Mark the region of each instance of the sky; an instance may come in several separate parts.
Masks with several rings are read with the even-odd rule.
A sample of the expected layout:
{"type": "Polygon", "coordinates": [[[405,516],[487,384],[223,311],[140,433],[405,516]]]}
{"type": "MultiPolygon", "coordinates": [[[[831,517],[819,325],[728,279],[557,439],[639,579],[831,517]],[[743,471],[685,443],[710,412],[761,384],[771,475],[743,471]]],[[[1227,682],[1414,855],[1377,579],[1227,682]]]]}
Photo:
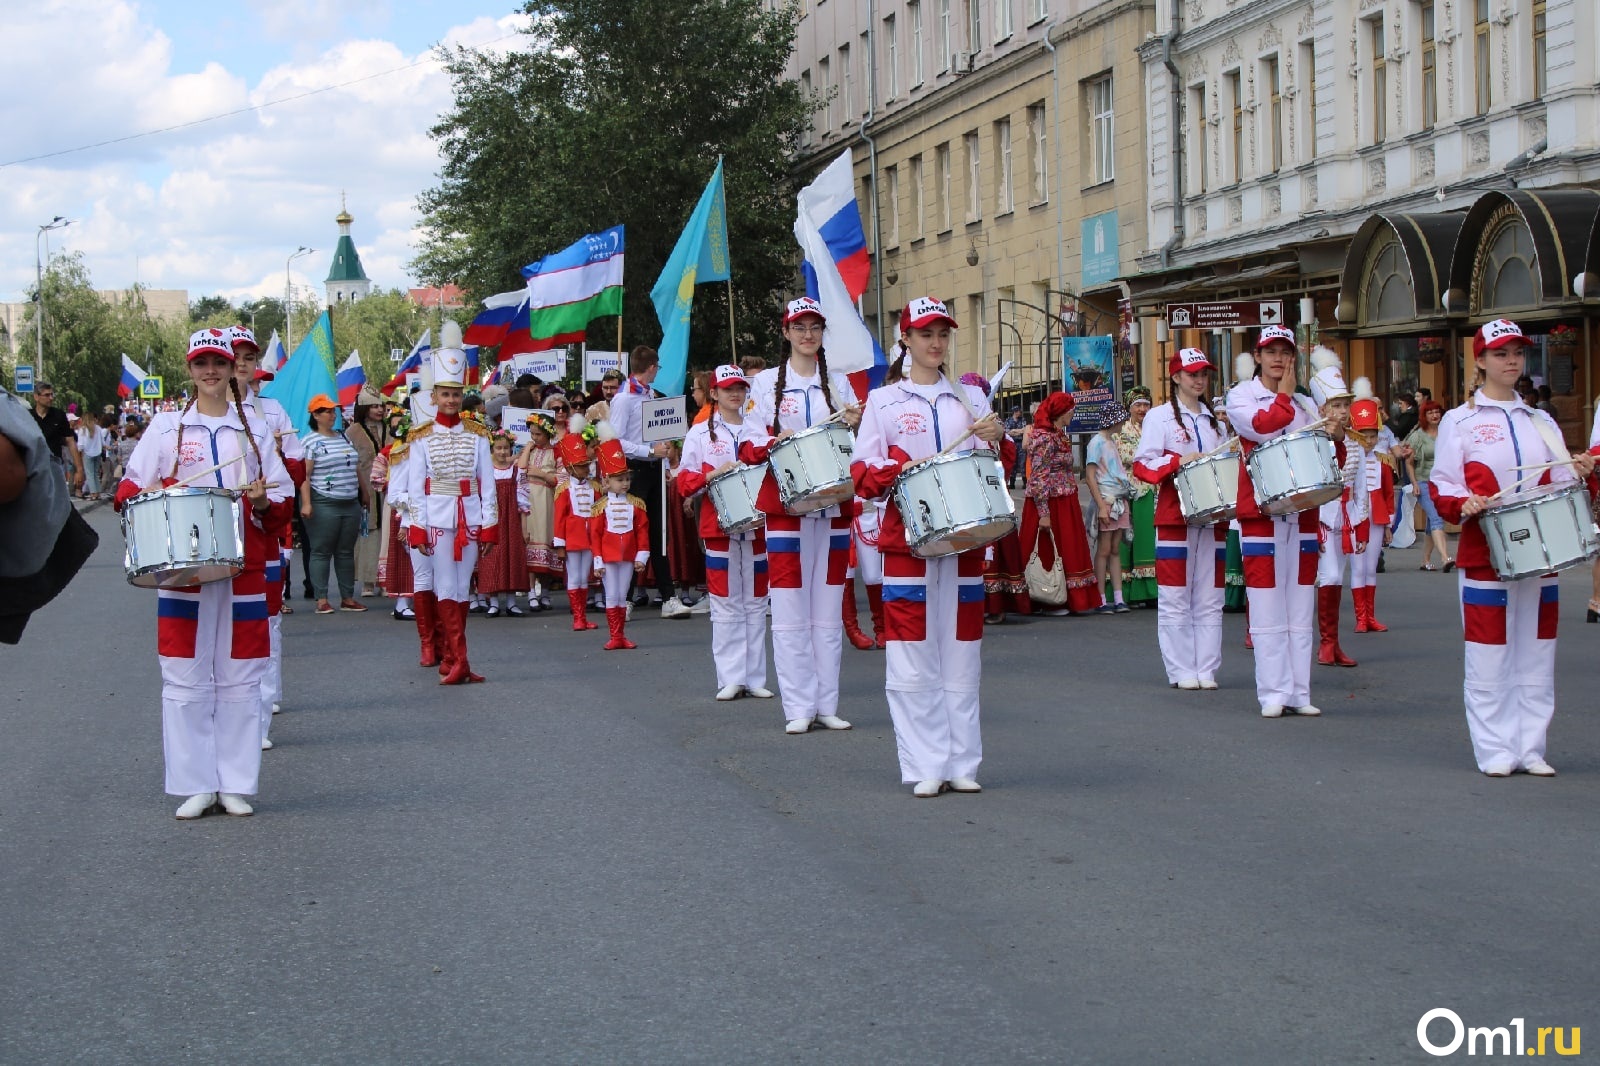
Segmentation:
{"type": "Polygon", "coordinates": [[[427,130],[451,104],[449,79],[429,56],[439,42],[503,51],[524,46],[514,0],[41,0],[32,4],[5,3],[0,28],[8,52],[0,77],[0,301],[21,301],[34,283],[36,249],[81,251],[96,288],[188,289],[190,301],[217,293],[233,300],[285,294],[285,260],[302,245],[317,250],[293,262],[293,284],[320,294],[331,260],[343,194],[364,268],[376,287],[408,287],[417,231],[416,195],[435,182],[440,159],[427,130]],[[240,114],[109,144],[101,143],[243,110],[240,114]],[[40,237],[39,229],[58,215],[74,223],[40,237]],[[322,88],[304,99],[271,103],[322,88]]]}

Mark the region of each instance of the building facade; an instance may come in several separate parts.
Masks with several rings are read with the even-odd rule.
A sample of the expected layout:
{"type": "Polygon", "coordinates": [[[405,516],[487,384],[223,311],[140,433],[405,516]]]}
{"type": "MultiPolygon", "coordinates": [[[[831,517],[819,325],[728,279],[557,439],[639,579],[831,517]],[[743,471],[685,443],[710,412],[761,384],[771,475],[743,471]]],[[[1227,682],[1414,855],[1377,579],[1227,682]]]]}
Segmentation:
{"type": "Polygon", "coordinates": [[[888,349],[900,307],[919,294],[946,299],[960,322],[952,370],[993,373],[1007,360],[1016,364],[1006,390],[1022,397],[1061,378],[1060,340],[1064,333],[1115,331],[1123,276],[1147,246],[1143,75],[1137,48],[1155,29],[1154,5],[1144,0],[805,0],[789,72],[818,103],[796,167],[807,178],[847,149],[851,152],[875,275],[863,302],[866,322],[888,349]]]}
{"type": "Polygon", "coordinates": [[[351,234],[353,218],[343,206],[335,220],[340,231],[325,284],[326,303],[328,307],[361,299],[370,294],[371,284],[365,272],[351,234]]]}

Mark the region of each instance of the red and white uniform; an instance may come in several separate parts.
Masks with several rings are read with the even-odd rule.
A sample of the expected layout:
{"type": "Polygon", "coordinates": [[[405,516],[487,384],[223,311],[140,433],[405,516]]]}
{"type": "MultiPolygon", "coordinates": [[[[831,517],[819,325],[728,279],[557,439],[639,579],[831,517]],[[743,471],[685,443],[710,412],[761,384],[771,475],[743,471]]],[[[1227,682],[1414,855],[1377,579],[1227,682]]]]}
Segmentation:
{"type": "Polygon", "coordinates": [[[1340,498],[1321,505],[1319,515],[1322,537],[1317,583],[1319,587],[1339,586],[1342,582],[1345,562],[1349,563],[1352,590],[1360,604],[1361,600],[1356,590],[1375,586],[1378,561],[1383,548],[1383,535],[1394,515],[1395,495],[1393,471],[1379,456],[1386,450],[1380,442],[1369,450],[1352,434],[1336,444],[1337,459],[1344,474],[1345,488],[1340,498]]]}
{"type": "MultiPolygon", "coordinates": [[[[262,737],[267,739],[270,729],[273,705],[281,702],[283,697],[281,614],[284,599],[286,564],[292,552],[293,535],[291,526],[280,539],[277,557],[268,559],[265,574],[268,601],[270,649],[269,663],[260,685],[261,699],[262,737]]],[[[297,497],[298,488],[305,478],[304,447],[287,412],[280,402],[252,391],[245,394],[242,401],[248,412],[265,423],[293,483],[291,498],[297,497]]]]}
{"type": "MultiPolygon", "coordinates": [[[[1464,703],[1476,761],[1482,771],[1508,773],[1543,761],[1548,726],[1554,711],[1554,666],[1559,609],[1558,580],[1555,574],[1509,582],[1499,581],[1490,565],[1487,543],[1477,517],[1462,520],[1462,506],[1471,495],[1490,496],[1526,475],[1513,468],[1558,460],[1550,441],[1560,441],[1559,429],[1549,416],[1517,400],[1495,401],[1479,391],[1472,406],[1462,405],[1446,413],[1441,422],[1429,486],[1440,517],[1463,527],[1457,552],[1465,643],[1464,703]]],[[[1563,465],[1544,473],[1537,485],[1569,483],[1577,476],[1563,465]]],[[[1531,484],[1497,502],[1506,502],[1538,488],[1531,484]]]]}
{"type": "MultiPolygon", "coordinates": [[[[767,687],[766,616],[768,601],[768,560],[765,531],[760,528],[730,537],[722,533],[712,500],[707,494],[699,500],[699,531],[705,548],[707,588],[711,598],[712,647],[719,689],[734,685],[750,689],[767,687]]],[[[704,490],[709,475],[729,462],[737,462],[742,443],[764,444],[770,439],[766,430],[752,419],[736,425],[725,422],[717,410],[708,419],[692,426],[684,439],[678,482],[679,491],[686,499],[704,490]]]]}
{"type": "Polygon", "coordinates": [[[271,506],[261,515],[245,500],[245,568],[235,579],[158,592],[158,651],[161,666],[166,793],[184,797],[215,791],[253,796],[257,791],[263,733],[261,714],[261,680],[269,665],[271,646],[266,583],[267,562],[277,558],[278,540],[291,520],[291,478],[269,437],[266,423],[251,418],[247,427],[231,404],[226,416],[203,417],[196,408],[157,414],[133,451],[118,491],[118,502],[227,460],[237,460],[194,483],[198,486],[238,488],[262,476],[271,506]]]}
{"type": "MultiPolygon", "coordinates": [[[[781,505],[776,481],[769,471],[757,503],[767,515],[766,536],[772,606],[773,653],[785,718],[791,720],[837,715],[843,635],[842,593],[849,562],[852,514],[836,505],[800,516],[789,515],[781,505]]],[[[803,431],[828,419],[833,412],[853,403],[855,394],[846,376],[829,374],[832,411],[822,388],[820,373],[805,378],[789,366],[781,400],[776,395],[779,367],[768,368],[755,376],[749,392],[754,408],[746,422],[772,428],[772,432],[803,431]]],[[[740,458],[751,465],[767,463],[770,441],[742,446],[740,458]]]]}
{"type": "Polygon", "coordinates": [[[567,587],[570,591],[588,589],[592,570],[593,551],[591,536],[591,521],[598,508],[603,495],[596,481],[569,476],[558,489],[554,507],[552,545],[565,551],[567,587]]]}
{"type": "MultiPolygon", "coordinates": [[[[431,589],[440,601],[467,602],[480,542],[493,543],[497,536],[498,511],[492,460],[487,439],[465,425],[458,416],[438,415],[427,433],[410,441],[403,469],[406,524],[417,591],[431,589]],[[430,546],[432,554],[423,554],[421,547],[430,546]]],[[[391,485],[397,477],[391,468],[391,485]]]]}
{"type": "Polygon", "coordinates": [[[649,563],[650,545],[648,517],[642,501],[628,493],[604,493],[598,498],[589,529],[594,555],[594,572],[601,573],[605,596],[605,606],[609,609],[625,608],[635,565],[649,563]]]}
{"type": "MultiPolygon", "coordinates": [[[[883,595],[887,643],[886,691],[896,735],[903,782],[974,778],[982,757],[979,710],[984,601],[982,550],[925,560],[910,553],[900,513],[890,498],[879,522],[879,545],[884,565],[883,595]]],[[[887,496],[902,468],[912,461],[931,457],[958,439],[990,407],[986,396],[977,386],[952,385],[947,379],[926,387],[903,380],[869,392],[855,445],[852,469],[858,495],[871,501],[887,496]]],[[[969,436],[964,449],[989,447],[969,436]]]]}
{"type": "Polygon", "coordinates": [[[1226,524],[1219,523],[1203,526],[1188,525],[1183,516],[1173,479],[1183,455],[1215,449],[1225,437],[1207,407],[1194,412],[1182,407],[1176,415],[1171,402],[1153,407],[1145,417],[1133,465],[1133,476],[1158,487],[1155,518],[1156,534],[1156,576],[1158,587],[1158,640],[1169,685],[1187,681],[1214,681],[1221,662],[1222,620],[1225,586],[1226,524]]]}
{"type": "MultiPolygon", "coordinates": [[[[1242,559],[1248,599],[1251,637],[1256,647],[1255,671],[1258,700],[1264,709],[1271,706],[1296,708],[1310,705],[1310,674],[1314,639],[1314,585],[1318,562],[1318,512],[1314,509],[1282,517],[1265,516],[1257,506],[1246,464],[1241,462],[1238,504],[1242,559]]],[[[1241,439],[1242,455],[1247,456],[1259,445],[1310,425],[1319,419],[1308,397],[1281,395],[1254,379],[1236,385],[1226,394],[1229,423],[1241,439]]]]}

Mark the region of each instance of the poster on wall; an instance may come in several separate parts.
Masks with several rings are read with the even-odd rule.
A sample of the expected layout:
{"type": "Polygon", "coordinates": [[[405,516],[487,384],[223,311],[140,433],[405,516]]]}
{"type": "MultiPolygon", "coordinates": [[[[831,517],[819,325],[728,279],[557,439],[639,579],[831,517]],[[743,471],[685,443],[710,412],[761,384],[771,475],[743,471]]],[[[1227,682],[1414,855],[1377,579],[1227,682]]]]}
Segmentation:
{"type": "Polygon", "coordinates": [[[1075,405],[1065,432],[1073,435],[1098,432],[1101,408],[1114,399],[1114,338],[1110,335],[1085,337],[1067,337],[1062,340],[1063,366],[1063,380],[1069,382],[1075,405]]]}

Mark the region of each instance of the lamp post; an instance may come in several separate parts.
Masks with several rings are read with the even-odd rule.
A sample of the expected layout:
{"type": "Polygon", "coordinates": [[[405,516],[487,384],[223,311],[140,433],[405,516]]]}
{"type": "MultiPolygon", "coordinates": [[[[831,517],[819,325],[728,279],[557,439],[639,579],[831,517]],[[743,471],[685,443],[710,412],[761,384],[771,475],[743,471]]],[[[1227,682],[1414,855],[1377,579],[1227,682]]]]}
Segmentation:
{"type": "Polygon", "coordinates": [[[37,351],[35,372],[35,381],[44,379],[43,338],[43,323],[44,309],[42,285],[42,257],[40,249],[41,240],[47,232],[71,225],[74,221],[58,215],[49,223],[39,226],[36,238],[36,299],[38,305],[36,311],[36,329],[37,351]]]}
{"type": "Polygon", "coordinates": [[[285,280],[285,353],[289,355],[293,354],[292,329],[292,286],[290,278],[290,266],[295,258],[314,253],[315,249],[304,246],[300,246],[295,253],[291,254],[286,261],[285,280]]]}

